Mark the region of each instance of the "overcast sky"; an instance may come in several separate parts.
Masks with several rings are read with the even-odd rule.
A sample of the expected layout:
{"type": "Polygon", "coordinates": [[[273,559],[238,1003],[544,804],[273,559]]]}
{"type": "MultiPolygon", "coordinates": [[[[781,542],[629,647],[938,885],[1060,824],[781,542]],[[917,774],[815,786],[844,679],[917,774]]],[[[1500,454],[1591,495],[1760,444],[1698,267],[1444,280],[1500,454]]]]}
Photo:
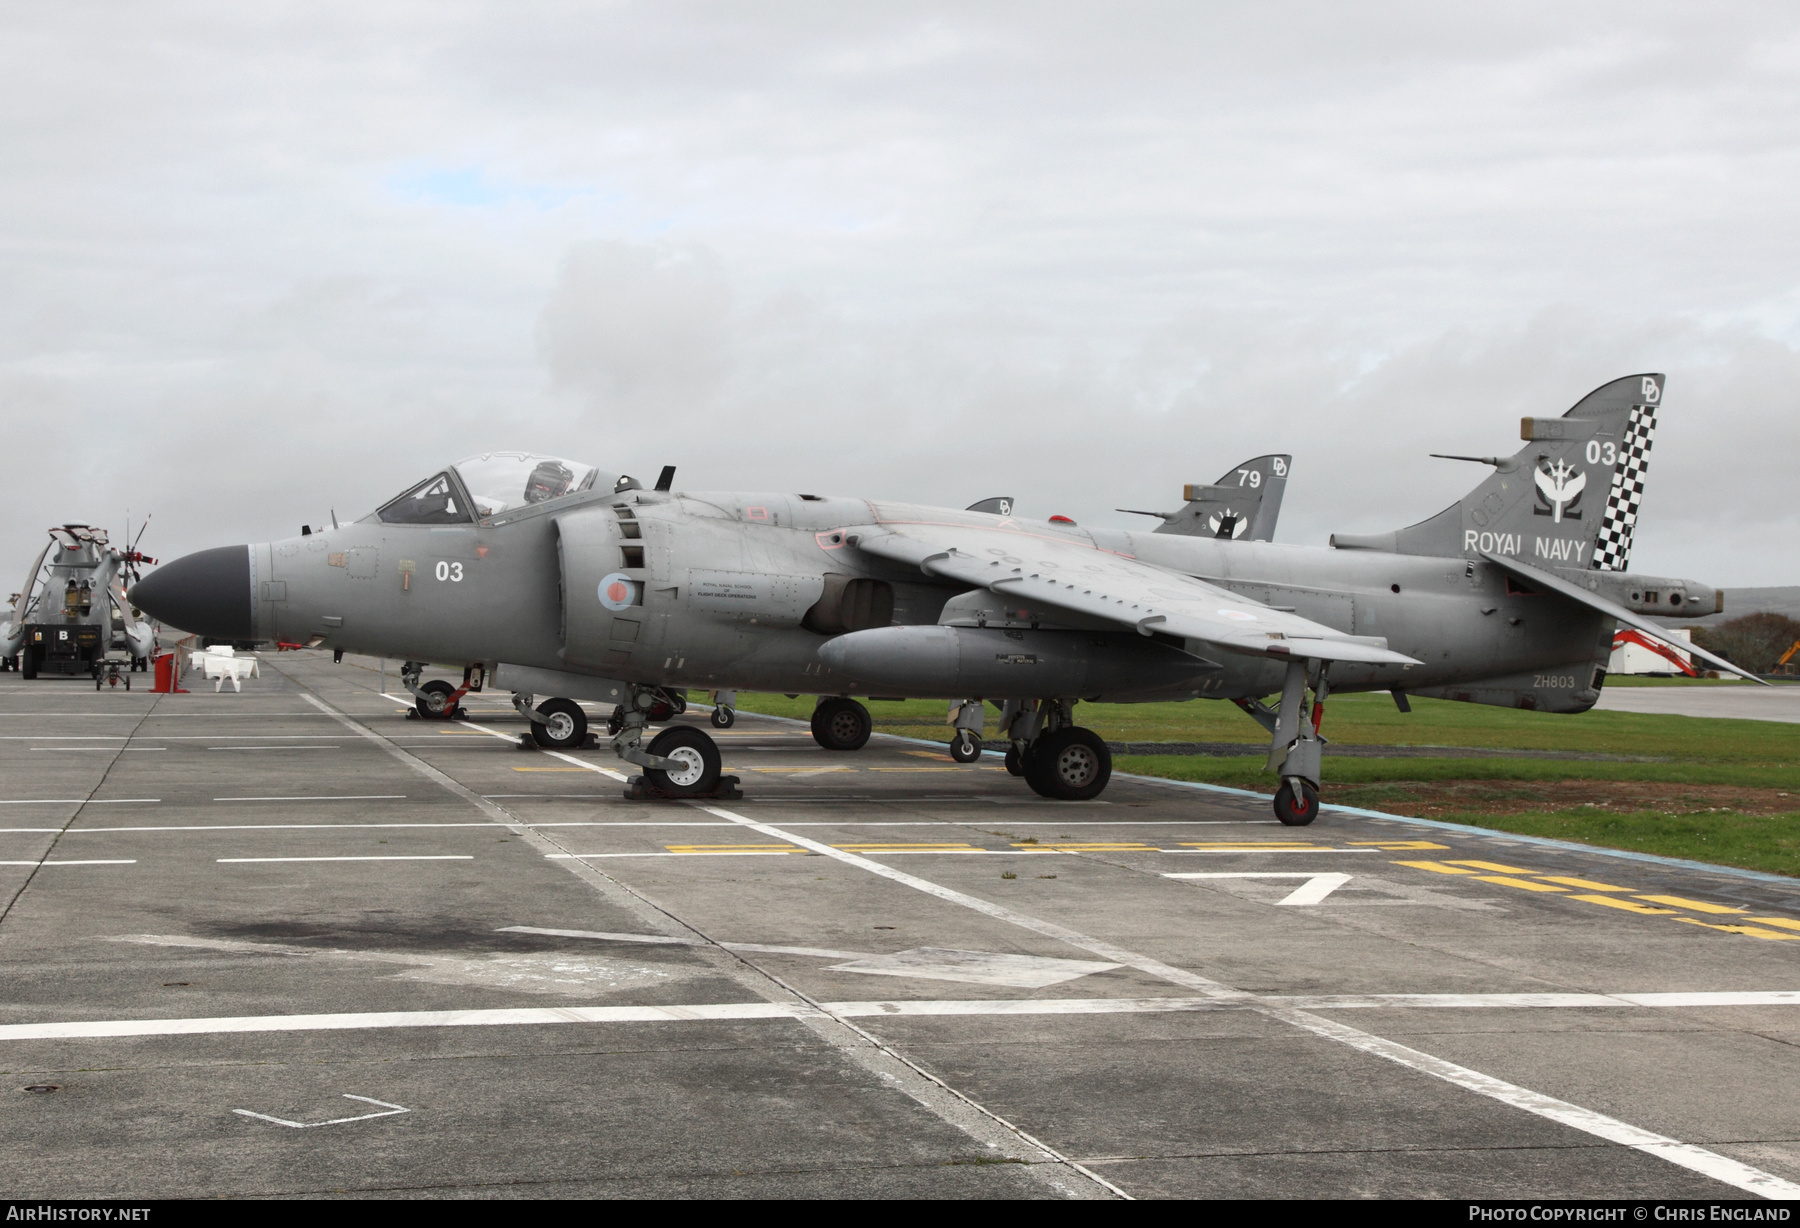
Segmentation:
{"type": "Polygon", "coordinates": [[[144,544],[153,555],[295,534],[301,523],[356,517],[451,459],[496,447],[553,452],[648,478],[670,463],[685,488],[802,490],[952,504],[1014,494],[1023,513],[1146,526],[1112,507],[1176,507],[1180,488],[1268,450],[1296,454],[1278,541],[1323,545],[1331,531],[1383,531],[1436,513],[1482,475],[1426,452],[1511,452],[1521,414],[1556,415],[1609,378],[1649,370],[1670,376],[1632,568],[1732,585],[1798,583],[1794,468],[1800,449],[1800,9],[1791,4],[965,4],[395,3],[351,4],[12,4],[0,9],[0,565],[23,573],[50,522],[155,518],[144,544]]]}

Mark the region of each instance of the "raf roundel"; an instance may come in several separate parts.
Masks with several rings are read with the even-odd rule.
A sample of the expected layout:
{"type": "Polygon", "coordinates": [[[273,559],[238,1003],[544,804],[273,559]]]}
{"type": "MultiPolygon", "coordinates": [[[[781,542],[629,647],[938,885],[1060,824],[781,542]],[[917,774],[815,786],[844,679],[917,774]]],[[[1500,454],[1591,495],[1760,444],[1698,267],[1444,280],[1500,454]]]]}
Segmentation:
{"type": "Polygon", "coordinates": [[[601,579],[598,585],[598,597],[602,605],[609,610],[618,611],[629,608],[635,604],[638,590],[637,582],[619,573],[612,573],[601,579]]]}

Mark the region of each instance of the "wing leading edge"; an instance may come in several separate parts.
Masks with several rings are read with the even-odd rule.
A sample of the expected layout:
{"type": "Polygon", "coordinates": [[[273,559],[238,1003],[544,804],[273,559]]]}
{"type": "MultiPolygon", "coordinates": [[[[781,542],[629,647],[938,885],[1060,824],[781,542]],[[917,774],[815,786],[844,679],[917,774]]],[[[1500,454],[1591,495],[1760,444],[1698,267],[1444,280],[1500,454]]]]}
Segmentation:
{"type": "Polygon", "coordinates": [[[1408,666],[1423,663],[1388,648],[1385,639],[1348,636],[1329,627],[1266,606],[1195,579],[1083,543],[1027,533],[942,525],[884,525],[856,534],[859,549],[888,560],[919,567],[924,573],[986,589],[1002,596],[1116,624],[1148,636],[1160,633],[1199,641],[1243,655],[1408,666]]]}

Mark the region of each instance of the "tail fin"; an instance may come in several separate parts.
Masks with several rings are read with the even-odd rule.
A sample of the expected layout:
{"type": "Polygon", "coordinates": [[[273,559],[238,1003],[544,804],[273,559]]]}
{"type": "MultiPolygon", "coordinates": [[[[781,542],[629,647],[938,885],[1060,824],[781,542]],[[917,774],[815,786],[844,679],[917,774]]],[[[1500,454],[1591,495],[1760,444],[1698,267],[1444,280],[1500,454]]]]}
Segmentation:
{"type": "Polygon", "coordinates": [[[1628,565],[1665,378],[1657,373],[1616,379],[1587,395],[1561,418],[1524,418],[1521,433],[1528,445],[1510,457],[1452,457],[1492,464],[1496,470],[1459,502],[1432,518],[1389,534],[1332,536],[1334,547],[1449,557],[1492,552],[1550,565],[1623,572],[1628,565]]]}
{"type": "Polygon", "coordinates": [[[1252,459],[1230,470],[1213,485],[1189,485],[1184,487],[1185,506],[1175,513],[1159,513],[1165,522],[1153,531],[1160,533],[1270,542],[1274,533],[1291,464],[1290,454],[1271,454],[1252,459]]]}

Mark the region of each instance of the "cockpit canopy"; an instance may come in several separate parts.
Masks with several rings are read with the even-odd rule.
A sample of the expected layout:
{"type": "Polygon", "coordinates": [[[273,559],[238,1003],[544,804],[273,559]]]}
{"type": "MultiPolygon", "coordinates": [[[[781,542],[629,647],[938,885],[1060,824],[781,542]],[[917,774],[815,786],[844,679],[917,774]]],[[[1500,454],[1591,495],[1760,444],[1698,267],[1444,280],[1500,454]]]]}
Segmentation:
{"type": "Polygon", "coordinates": [[[615,479],[586,464],[556,457],[519,452],[491,452],[459,461],[446,471],[429,478],[381,508],[376,516],[383,522],[393,524],[461,524],[491,517],[509,509],[544,503],[596,488],[611,490],[615,479]]]}

